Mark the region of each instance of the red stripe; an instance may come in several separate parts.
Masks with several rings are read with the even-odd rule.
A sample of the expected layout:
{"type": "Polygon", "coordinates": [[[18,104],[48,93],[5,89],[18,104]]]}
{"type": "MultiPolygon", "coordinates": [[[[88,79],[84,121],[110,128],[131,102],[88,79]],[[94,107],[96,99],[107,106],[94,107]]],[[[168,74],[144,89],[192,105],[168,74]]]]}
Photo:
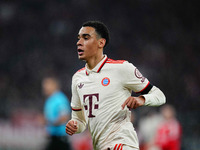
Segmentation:
{"type": "Polygon", "coordinates": [[[114,60],[109,58],[106,62],[107,63],[120,64],[124,63],[126,60],[114,60]]]}
{"type": "Polygon", "coordinates": [[[118,148],[116,149],[119,150],[119,148],[120,148],[122,144],[119,144],[118,148]]]}
{"type": "Polygon", "coordinates": [[[86,69],[86,75],[89,75],[87,71],[86,69]]]}
{"type": "Polygon", "coordinates": [[[116,144],[113,150],[116,150],[118,144],[116,144]]]}
{"type": "Polygon", "coordinates": [[[123,150],[123,145],[122,145],[120,150],[123,150]]]}
{"type": "Polygon", "coordinates": [[[146,89],[150,83],[148,80],[148,84],[140,91],[135,93],[140,93],[146,89]]]}
{"type": "Polygon", "coordinates": [[[81,111],[83,109],[76,109],[72,108],[73,111],[81,111]]]}
{"type": "Polygon", "coordinates": [[[106,63],[121,64],[122,64],[126,61],[108,61],[106,63]]]}
{"type": "Polygon", "coordinates": [[[109,58],[106,58],[97,71],[97,74],[99,72],[107,60],[109,58]]]}

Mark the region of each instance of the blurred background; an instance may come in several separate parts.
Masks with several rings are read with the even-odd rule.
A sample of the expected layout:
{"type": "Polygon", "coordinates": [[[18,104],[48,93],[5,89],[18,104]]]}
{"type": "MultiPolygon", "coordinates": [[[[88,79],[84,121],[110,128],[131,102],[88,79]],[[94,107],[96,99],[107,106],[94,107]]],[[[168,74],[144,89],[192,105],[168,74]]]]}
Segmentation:
{"type": "MultiPolygon", "coordinates": [[[[134,64],[150,81],[164,92],[167,98],[167,103],[173,105],[176,110],[178,119],[182,127],[182,150],[190,149],[195,150],[200,147],[200,108],[199,110],[200,102],[200,53],[199,49],[200,45],[200,12],[197,1],[188,1],[178,0],[174,1],[158,0],[125,0],[121,1],[115,0],[83,0],[6,0],[1,0],[0,3],[0,149],[21,149],[42,149],[45,142],[45,131],[39,124],[37,120],[37,116],[43,113],[43,105],[45,99],[41,91],[41,82],[43,77],[50,74],[57,75],[62,82],[62,89],[70,99],[71,95],[71,77],[80,68],[84,67],[84,62],[79,61],[76,50],[77,34],[83,22],[90,20],[99,20],[105,23],[109,27],[111,39],[109,46],[105,48],[105,52],[111,59],[125,59],[134,64]]],[[[151,111],[158,112],[158,108],[148,108],[144,107],[134,111],[135,117],[134,121],[136,129],[139,125],[139,121],[151,111]]]]}

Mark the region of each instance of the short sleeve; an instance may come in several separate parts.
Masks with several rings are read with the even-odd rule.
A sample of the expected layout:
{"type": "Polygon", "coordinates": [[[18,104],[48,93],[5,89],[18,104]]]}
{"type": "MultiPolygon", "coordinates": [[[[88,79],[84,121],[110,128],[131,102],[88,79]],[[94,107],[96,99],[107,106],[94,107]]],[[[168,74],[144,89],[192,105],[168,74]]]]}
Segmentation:
{"type": "Polygon", "coordinates": [[[122,76],[123,74],[123,80],[122,80],[125,87],[131,90],[132,90],[136,93],[140,93],[147,88],[149,84],[150,84],[147,78],[144,77],[140,72],[132,63],[126,62],[123,65],[123,71],[122,76]]]}

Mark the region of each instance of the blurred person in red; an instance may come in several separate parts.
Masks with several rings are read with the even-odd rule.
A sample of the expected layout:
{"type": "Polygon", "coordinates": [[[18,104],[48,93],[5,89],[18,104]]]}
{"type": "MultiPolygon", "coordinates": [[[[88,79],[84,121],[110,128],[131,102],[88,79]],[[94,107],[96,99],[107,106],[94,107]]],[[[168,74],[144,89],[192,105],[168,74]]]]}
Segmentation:
{"type": "Polygon", "coordinates": [[[71,137],[72,141],[72,144],[73,150],[93,150],[92,140],[90,134],[88,130],[86,130],[86,131],[77,135],[75,135],[71,137]]]}
{"type": "Polygon", "coordinates": [[[162,118],[161,114],[156,111],[157,110],[152,109],[148,109],[148,113],[140,118],[138,125],[139,127],[139,131],[138,131],[140,143],[140,150],[156,150],[156,148],[154,146],[154,141],[155,135],[157,131],[159,125],[162,120],[162,118]]]}
{"type": "Polygon", "coordinates": [[[162,115],[164,120],[161,123],[158,127],[158,129],[156,133],[155,140],[155,144],[159,149],[164,150],[180,150],[181,148],[181,135],[182,131],[181,130],[181,126],[179,122],[176,117],[176,113],[174,107],[168,104],[167,104],[162,107],[161,108],[161,115],[162,115]]]}

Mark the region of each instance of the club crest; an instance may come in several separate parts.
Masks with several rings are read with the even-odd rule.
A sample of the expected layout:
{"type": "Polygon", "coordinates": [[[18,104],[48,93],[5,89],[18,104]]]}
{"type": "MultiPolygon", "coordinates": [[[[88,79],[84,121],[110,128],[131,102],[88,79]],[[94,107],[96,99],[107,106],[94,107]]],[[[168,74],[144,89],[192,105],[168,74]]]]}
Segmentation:
{"type": "Polygon", "coordinates": [[[103,78],[101,82],[103,86],[108,86],[110,83],[110,79],[108,77],[104,77],[106,78],[103,78]]]}

